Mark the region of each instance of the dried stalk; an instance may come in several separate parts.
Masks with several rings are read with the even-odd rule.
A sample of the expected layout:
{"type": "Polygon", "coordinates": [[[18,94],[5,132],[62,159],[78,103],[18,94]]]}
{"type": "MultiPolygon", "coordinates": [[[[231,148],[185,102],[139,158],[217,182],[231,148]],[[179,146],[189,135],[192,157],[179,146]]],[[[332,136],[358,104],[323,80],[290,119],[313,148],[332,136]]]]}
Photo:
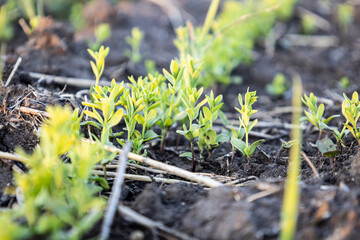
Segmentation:
{"type": "Polygon", "coordinates": [[[109,235],[111,230],[111,226],[115,215],[117,206],[121,195],[121,187],[123,183],[126,169],[127,161],[127,154],[130,152],[131,148],[131,143],[128,142],[123,148],[123,152],[120,156],[120,163],[118,166],[114,183],[112,187],[112,193],[109,199],[104,218],[101,230],[100,239],[101,240],[105,240],[107,239],[109,235]]]}

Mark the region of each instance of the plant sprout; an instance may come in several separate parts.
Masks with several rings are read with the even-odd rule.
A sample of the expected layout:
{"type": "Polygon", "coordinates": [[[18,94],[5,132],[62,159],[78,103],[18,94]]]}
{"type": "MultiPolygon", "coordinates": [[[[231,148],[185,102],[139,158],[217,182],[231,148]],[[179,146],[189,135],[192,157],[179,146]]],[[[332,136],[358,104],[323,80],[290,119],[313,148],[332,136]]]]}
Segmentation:
{"type": "Polygon", "coordinates": [[[339,115],[333,115],[328,118],[323,118],[323,113],[324,115],[325,108],[324,104],[319,104],[321,105],[317,106],[317,100],[316,96],[312,93],[308,96],[305,94],[301,101],[309,108],[310,112],[305,110],[304,111],[304,112],[306,116],[301,118],[301,121],[307,121],[311,123],[316,127],[319,129],[319,140],[321,137],[322,131],[325,129],[330,129],[328,125],[327,124],[333,119],[337,117],[339,117],[339,115]]]}
{"type": "Polygon", "coordinates": [[[245,93],[244,101],[241,94],[238,95],[238,99],[240,104],[241,109],[234,107],[241,115],[239,118],[241,128],[244,129],[244,133],[242,134],[240,129],[239,132],[238,137],[233,136],[231,140],[232,146],[239,150],[247,159],[249,168],[250,174],[252,174],[251,167],[251,157],[257,146],[265,140],[258,140],[251,144],[249,142],[249,133],[256,124],[258,120],[250,121],[250,117],[258,111],[252,108],[252,106],[257,100],[256,91],[250,92],[248,89],[246,95],[245,93]],[[245,141],[242,140],[243,136],[245,136],[245,141]]]}
{"type": "Polygon", "coordinates": [[[356,91],[352,94],[352,98],[350,99],[344,94],[345,99],[342,104],[342,112],[345,118],[346,118],[346,122],[344,125],[352,134],[359,144],[360,146],[360,132],[358,127],[357,124],[360,117],[360,103],[358,94],[356,91]]]}
{"type": "Polygon", "coordinates": [[[271,95],[280,97],[281,96],[287,91],[289,87],[285,77],[283,74],[279,73],[277,74],[276,74],[271,84],[267,84],[266,87],[266,91],[271,95]]]}
{"type": "Polygon", "coordinates": [[[130,61],[135,64],[139,63],[142,59],[142,56],[140,52],[140,46],[144,36],[144,34],[138,27],[134,27],[131,31],[131,36],[126,37],[126,41],[131,47],[131,51],[126,49],[125,54],[128,58],[129,56],[130,61]]]}

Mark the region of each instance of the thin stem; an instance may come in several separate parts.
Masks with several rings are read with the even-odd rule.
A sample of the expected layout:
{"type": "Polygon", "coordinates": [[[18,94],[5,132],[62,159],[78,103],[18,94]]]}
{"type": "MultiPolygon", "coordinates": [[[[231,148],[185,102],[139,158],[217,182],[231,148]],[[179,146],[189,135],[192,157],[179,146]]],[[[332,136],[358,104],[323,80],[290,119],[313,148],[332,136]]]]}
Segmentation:
{"type": "Polygon", "coordinates": [[[195,166],[196,168],[195,163],[195,159],[194,146],[193,141],[190,141],[191,148],[192,158],[192,172],[195,172],[195,166]]]}
{"type": "Polygon", "coordinates": [[[220,0],[212,0],[212,1],[208,10],[204,24],[202,29],[201,36],[201,40],[203,40],[208,33],[213,22],[218,9],[220,0]]]}
{"type": "Polygon", "coordinates": [[[230,163],[233,164],[234,157],[235,155],[235,150],[236,152],[235,147],[232,147],[232,155],[230,163]]]}
{"type": "Polygon", "coordinates": [[[162,136],[160,148],[160,152],[163,153],[164,151],[165,143],[165,139],[167,134],[168,128],[166,127],[162,132],[162,136]]]}

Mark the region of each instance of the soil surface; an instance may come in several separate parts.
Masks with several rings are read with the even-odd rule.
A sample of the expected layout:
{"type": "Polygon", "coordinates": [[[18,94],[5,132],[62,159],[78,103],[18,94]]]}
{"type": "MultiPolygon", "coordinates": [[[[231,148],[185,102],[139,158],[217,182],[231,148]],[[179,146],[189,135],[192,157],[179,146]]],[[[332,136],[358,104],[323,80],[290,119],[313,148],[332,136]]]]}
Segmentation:
{"type": "MultiPolygon", "coordinates": [[[[237,94],[245,93],[247,88],[258,91],[259,99],[254,107],[260,111],[254,116],[260,120],[250,141],[265,139],[251,158],[252,176],[250,176],[247,159],[237,152],[233,164],[230,164],[231,148],[230,143],[223,143],[214,151],[211,158],[197,159],[196,171],[225,183],[232,182],[232,186],[211,189],[182,183],[176,184],[148,183],[126,180],[123,188],[121,200],[124,205],[162,225],[172,229],[176,234],[139,225],[132,220],[119,214],[114,221],[110,239],[278,239],[280,214],[288,162],[289,150],[282,147],[282,143],[289,140],[291,116],[291,91],[286,92],[282,98],[275,98],[267,93],[264,86],[271,82],[277,72],[284,73],[289,80],[294,74],[299,74],[302,80],[305,93],[313,92],[326,107],[325,116],[341,113],[342,92],[348,94],[360,89],[359,73],[360,51],[360,8],[355,5],[355,18],[346,31],[336,24],[335,9],[339,1],[331,1],[330,7],[324,7],[321,1],[303,0],[296,6],[293,17],[285,22],[277,23],[273,31],[276,40],[269,45],[268,39],[260,39],[253,53],[253,64],[249,66],[240,66],[234,70],[234,74],[241,75],[244,81],[241,85],[216,86],[217,93],[224,96],[226,115],[237,126],[238,116],[234,110],[237,105],[237,94]],[[325,22],[312,36],[311,43],[301,40],[301,18],[305,11],[311,11],[325,22]],[[333,37],[337,41],[321,47],[312,45],[321,36],[333,37]],[[336,84],[343,75],[349,77],[350,85],[345,91],[336,84]]],[[[43,19],[38,29],[28,38],[20,28],[16,31],[15,41],[9,44],[4,79],[8,78],[18,57],[22,56],[22,61],[8,87],[0,87],[0,151],[13,152],[17,146],[30,153],[38,143],[37,131],[44,120],[41,115],[26,112],[22,107],[44,111],[48,105],[61,104],[81,109],[81,102],[89,91],[80,84],[64,84],[49,75],[82,79],[93,79],[86,41],[90,41],[94,27],[97,23],[108,22],[112,27],[112,37],[103,44],[109,46],[111,50],[106,62],[104,80],[126,80],[128,75],[140,76],[147,74],[143,62],[135,66],[124,56],[124,51],[129,48],[124,39],[135,25],[146,33],[141,49],[146,58],[154,60],[158,69],[167,68],[171,59],[178,55],[173,43],[175,35],[174,28],[183,24],[187,20],[199,25],[203,22],[210,0],[174,0],[170,9],[155,1],[122,1],[111,6],[111,1],[97,0],[85,8],[83,15],[89,25],[77,34],[69,24],[49,18],[43,19]]],[[[348,135],[344,141],[345,146],[337,156],[332,158],[322,156],[315,145],[319,132],[306,122],[303,133],[301,176],[301,199],[296,239],[360,239],[360,150],[354,138],[348,135]],[[318,177],[304,158],[309,159],[319,173],[318,177]]],[[[181,153],[189,151],[190,147],[186,140],[177,136],[175,128],[169,130],[164,154],[159,151],[159,142],[155,140],[147,147],[148,157],[191,171],[191,160],[179,157],[181,153]]],[[[16,198],[4,192],[4,188],[12,185],[14,169],[26,170],[21,164],[4,159],[0,163],[0,207],[11,206],[16,198]]],[[[152,173],[134,168],[128,168],[129,173],[159,177],[178,178],[160,173],[152,173]]],[[[89,238],[99,233],[100,227],[99,222],[85,238],[89,238]]],[[[331,121],[332,126],[342,127],[343,118],[331,121]]],[[[219,120],[214,128],[220,132],[224,128],[219,120]]]]}

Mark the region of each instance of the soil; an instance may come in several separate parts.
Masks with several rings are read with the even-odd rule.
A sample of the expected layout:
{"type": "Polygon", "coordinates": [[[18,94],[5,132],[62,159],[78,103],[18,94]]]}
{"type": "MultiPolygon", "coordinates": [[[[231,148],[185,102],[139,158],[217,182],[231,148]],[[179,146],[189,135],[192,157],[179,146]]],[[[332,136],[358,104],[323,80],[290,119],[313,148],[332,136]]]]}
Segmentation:
{"type": "MultiPolygon", "coordinates": [[[[294,74],[299,74],[302,80],[305,93],[314,92],[326,106],[326,116],[341,112],[342,90],[336,84],[341,77],[348,76],[352,85],[345,91],[348,95],[355,90],[360,91],[359,72],[360,51],[359,38],[360,8],[356,6],[355,19],[346,32],[336,24],[335,7],[339,1],[332,1],[329,9],[323,7],[320,1],[303,0],[296,7],[293,17],[285,22],[279,23],[274,27],[275,41],[272,54],[266,39],[260,39],[254,51],[253,65],[240,66],[232,73],[243,77],[242,85],[216,86],[217,93],[224,96],[226,114],[231,121],[239,119],[234,109],[237,103],[237,94],[246,92],[247,87],[258,92],[259,100],[254,107],[260,111],[254,116],[261,122],[272,123],[267,126],[259,126],[254,129],[265,140],[255,152],[251,159],[252,172],[253,176],[249,176],[248,160],[239,153],[235,154],[234,164],[230,164],[231,148],[229,143],[221,144],[214,152],[211,159],[197,160],[196,171],[215,176],[223,182],[238,180],[237,187],[222,187],[211,189],[185,184],[163,184],[156,182],[148,184],[126,179],[120,201],[140,214],[195,239],[278,239],[280,214],[288,162],[289,150],[281,147],[283,141],[289,140],[290,129],[285,125],[291,122],[291,90],[279,99],[269,95],[263,86],[271,82],[276,73],[283,72],[289,80],[294,74]],[[301,34],[301,16],[305,8],[327,21],[330,27],[318,29],[311,37],[323,35],[336,37],[339,43],[325,47],[315,47],[308,44],[297,46],[296,41],[290,38],[291,34],[301,34]]],[[[37,30],[28,38],[19,27],[16,32],[15,40],[9,44],[4,79],[9,76],[18,57],[22,56],[22,61],[9,86],[0,88],[0,151],[13,152],[17,146],[30,153],[38,143],[37,131],[43,119],[38,116],[20,111],[21,106],[44,111],[48,105],[61,104],[81,109],[84,89],[73,85],[65,86],[50,79],[33,77],[32,72],[65,77],[92,79],[86,42],[91,36],[94,26],[101,22],[108,22],[112,27],[112,37],[103,44],[111,48],[106,64],[104,79],[125,80],[128,75],[140,76],[146,74],[143,62],[135,66],[125,57],[124,52],[128,47],[124,39],[135,25],[146,33],[141,49],[147,59],[155,60],[157,69],[167,68],[171,59],[178,55],[172,42],[175,36],[174,28],[189,20],[195,24],[202,24],[210,1],[173,0],[180,15],[175,14],[154,1],[121,1],[113,6],[110,1],[96,0],[84,9],[84,17],[89,25],[83,31],[75,33],[70,24],[49,18],[44,19],[37,30]]],[[[349,134],[344,142],[346,147],[333,159],[321,155],[314,144],[318,138],[318,131],[307,124],[303,132],[302,156],[308,157],[319,173],[318,179],[305,160],[301,165],[301,199],[296,239],[360,239],[360,151],[356,142],[349,134]]],[[[192,168],[190,159],[178,157],[181,153],[189,151],[190,147],[183,137],[179,139],[174,129],[170,129],[164,153],[159,152],[159,142],[155,141],[147,148],[149,157],[188,170],[192,168]]],[[[179,239],[136,224],[130,219],[117,215],[112,227],[111,239],[179,239]]],[[[24,166],[4,159],[0,164],[0,206],[11,206],[15,198],[4,193],[4,187],[11,186],[14,165],[24,170],[24,166]]],[[[85,237],[89,238],[99,233],[101,222],[85,237]]],[[[342,118],[330,122],[334,126],[341,127],[342,118]]],[[[214,128],[220,130],[224,127],[217,123],[214,128]]],[[[252,136],[250,141],[259,140],[257,136],[252,136]]]]}

